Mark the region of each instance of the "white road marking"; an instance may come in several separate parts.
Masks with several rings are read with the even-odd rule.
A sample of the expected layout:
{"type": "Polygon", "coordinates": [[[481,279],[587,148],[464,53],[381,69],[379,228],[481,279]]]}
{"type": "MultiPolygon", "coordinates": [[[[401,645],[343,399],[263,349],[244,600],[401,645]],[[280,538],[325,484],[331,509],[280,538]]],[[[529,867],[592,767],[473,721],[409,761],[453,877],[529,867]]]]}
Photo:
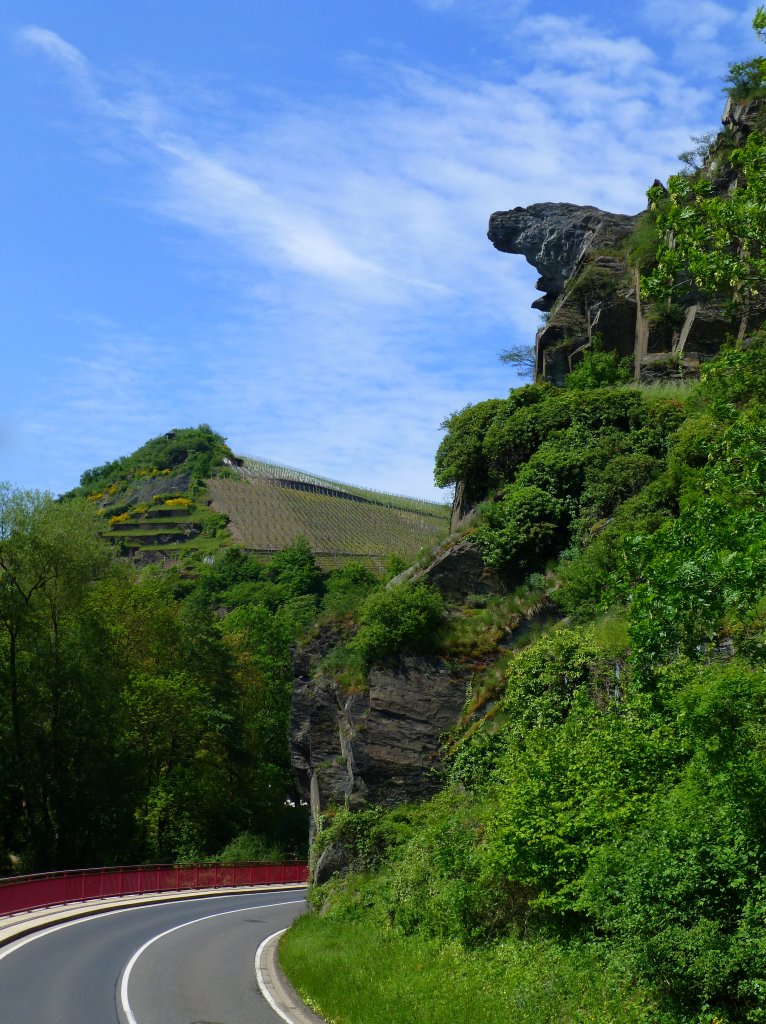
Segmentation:
{"type": "Polygon", "coordinates": [[[0,951],[0,961],[27,944],[53,933],[75,925],[83,924],[96,918],[102,918],[112,916],[134,910],[147,909],[153,906],[162,905],[164,906],[168,904],[156,901],[149,904],[121,908],[96,914],[90,914],[36,931],[32,934],[14,941],[0,951]]]}
{"type": "Polygon", "coordinates": [[[157,941],[168,935],[181,929],[206,920],[221,916],[300,903],[306,902],[302,900],[289,900],[271,904],[261,904],[250,907],[241,907],[237,909],[208,915],[177,925],[154,936],[137,949],[125,967],[120,988],[120,999],[128,1024],[140,1024],[130,1005],[128,995],[129,980],[133,967],[145,950],[157,941]]]}
{"type": "Polygon", "coordinates": [[[260,945],[256,953],[254,965],[258,985],[262,994],[276,1014],[288,1024],[295,1024],[292,1018],[286,1015],[283,1011],[277,1004],[270,992],[264,978],[261,965],[263,950],[269,941],[283,934],[288,929],[281,929],[267,937],[260,945]]]}

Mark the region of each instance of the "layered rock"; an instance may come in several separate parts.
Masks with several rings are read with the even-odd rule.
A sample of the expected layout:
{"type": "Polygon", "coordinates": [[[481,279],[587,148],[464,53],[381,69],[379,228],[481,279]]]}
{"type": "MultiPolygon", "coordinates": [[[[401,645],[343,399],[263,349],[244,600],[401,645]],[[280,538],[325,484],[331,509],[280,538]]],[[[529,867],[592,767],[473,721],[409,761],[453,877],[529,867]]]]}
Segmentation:
{"type": "Polygon", "coordinates": [[[525,207],[517,207],[509,211],[493,213],[490,218],[488,236],[493,245],[500,251],[524,256],[540,275],[536,288],[546,294],[532,303],[533,308],[548,312],[563,292],[566,284],[574,275],[585,254],[597,249],[615,250],[634,230],[638,215],[632,216],[610,213],[591,206],[579,206],[568,203],[540,203],[525,207]]]}
{"type": "Polygon", "coordinates": [[[542,203],[492,214],[487,235],[499,251],[523,255],[541,273],[536,288],[546,293],[531,305],[549,314],[546,323],[538,332],[536,340],[536,377],[561,383],[582,352],[591,345],[597,333],[605,348],[625,356],[634,353],[638,317],[635,284],[623,252],[625,243],[634,231],[639,217],[611,213],[589,206],[578,206],[567,203],[542,203]]]}
{"type": "MultiPolygon", "coordinates": [[[[444,600],[452,604],[464,603],[469,595],[488,595],[501,593],[504,587],[499,575],[484,563],[479,549],[469,537],[458,537],[452,535],[431,552],[428,565],[424,567],[411,567],[390,581],[387,585],[389,589],[407,581],[427,583],[440,593],[444,600]]],[[[458,524],[463,526],[470,516],[470,511],[458,524]]]]}
{"type": "MultiPolygon", "coordinates": [[[[686,306],[674,309],[674,318],[665,317],[663,309],[646,309],[639,296],[639,272],[626,261],[626,243],[637,227],[641,214],[625,215],[567,203],[540,203],[495,213],[490,218],[488,235],[494,246],[504,252],[522,255],[541,274],[536,287],[545,293],[531,304],[548,315],[536,338],[536,376],[560,384],[598,335],[605,350],[632,357],[635,379],[648,380],[697,376],[701,364],[714,356],[727,336],[739,327],[721,307],[691,295],[686,306]]],[[[761,99],[727,104],[722,119],[726,132],[711,144],[702,169],[716,190],[723,193],[737,184],[737,171],[726,156],[732,147],[742,145],[750,132],[762,122],[766,103],[761,99]]]]}
{"type": "Polygon", "coordinates": [[[301,794],[310,804],[313,829],[321,811],[331,805],[356,807],[368,802],[386,806],[427,798],[439,789],[439,750],[441,737],[456,723],[465,699],[465,681],[441,660],[407,656],[394,664],[372,668],[364,691],[346,692],[338,681],[322,676],[301,675],[294,683],[291,722],[291,760],[301,794]]]}

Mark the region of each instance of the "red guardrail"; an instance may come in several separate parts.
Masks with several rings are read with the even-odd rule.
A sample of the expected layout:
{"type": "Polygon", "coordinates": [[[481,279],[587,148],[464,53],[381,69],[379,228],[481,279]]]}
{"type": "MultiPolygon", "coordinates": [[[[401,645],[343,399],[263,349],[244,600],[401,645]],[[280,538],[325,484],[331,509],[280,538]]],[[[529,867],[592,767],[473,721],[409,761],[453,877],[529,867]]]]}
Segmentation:
{"type": "Polygon", "coordinates": [[[270,884],[300,883],[308,881],[308,868],[306,864],[285,863],[279,864],[189,865],[153,865],[99,868],[0,878],[0,916],[60,904],[108,897],[187,890],[270,884]]]}

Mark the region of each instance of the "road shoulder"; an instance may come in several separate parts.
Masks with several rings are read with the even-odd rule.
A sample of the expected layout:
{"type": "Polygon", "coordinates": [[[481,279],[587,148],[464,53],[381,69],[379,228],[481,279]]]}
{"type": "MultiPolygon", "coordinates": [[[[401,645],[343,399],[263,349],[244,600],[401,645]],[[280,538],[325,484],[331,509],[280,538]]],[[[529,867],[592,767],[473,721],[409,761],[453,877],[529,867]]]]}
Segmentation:
{"type": "Polygon", "coordinates": [[[277,1014],[288,1024],[326,1024],[326,1022],[307,1006],[289,982],[281,969],[278,960],[278,944],[284,929],[267,937],[258,949],[255,960],[256,979],[262,994],[277,1014]]]}

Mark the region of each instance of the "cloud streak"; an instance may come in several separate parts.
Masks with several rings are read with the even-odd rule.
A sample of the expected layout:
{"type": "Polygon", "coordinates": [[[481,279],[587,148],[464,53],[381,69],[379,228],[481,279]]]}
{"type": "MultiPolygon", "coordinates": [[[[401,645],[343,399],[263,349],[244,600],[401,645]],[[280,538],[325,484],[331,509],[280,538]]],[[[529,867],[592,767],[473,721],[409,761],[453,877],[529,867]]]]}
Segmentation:
{"type": "MultiPolygon", "coordinates": [[[[440,420],[461,405],[504,391],[514,379],[494,361],[499,350],[534,337],[535,315],[529,310],[535,274],[523,261],[496,254],[484,237],[490,212],[554,198],[628,212],[641,208],[647,183],[668,172],[689,134],[707,128],[704,92],[659,67],[655,54],[643,39],[601,33],[581,18],[537,14],[518,20],[513,37],[526,55],[510,75],[465,75],[356,57],[352,65],[362,87],[356,97],[332,96],[317,100],[250,93],[250,104],[208,102],[200,92],[188,110],[159,75],[153,80],[144,74],[126,87],[94,68],[76,47],[47,29],[27,27],[20,38],[67,72],[92,119],[99,148],[107,147],[134,169],[126,199],[212,245],[194,248],[195,272],[224,278],[232,309],[225,323],[187,324],[183,359],[178,359],[171,340],[141,322],[118,329],[133,337],[147,337],[178,364],[175,406],[189,423],[208,419],[244,451],[390,490],[427,493],[440,420]]],[[[133,437],[138,395],[157,395],[149,364],[143,374],[110,391],[110,415],[133,437]]],[[[72,398],[35,428],[53,434],[65,411],[84,423],[97,413],[72,398]]],[[[72,395],[87,391],[101,363],[69,366],[72,395]]],[[[708,3],[706,16],[714,27],[718,4],[708,3]]],[[[434,12],[463,5],[431,2],[434,12]]]]}

